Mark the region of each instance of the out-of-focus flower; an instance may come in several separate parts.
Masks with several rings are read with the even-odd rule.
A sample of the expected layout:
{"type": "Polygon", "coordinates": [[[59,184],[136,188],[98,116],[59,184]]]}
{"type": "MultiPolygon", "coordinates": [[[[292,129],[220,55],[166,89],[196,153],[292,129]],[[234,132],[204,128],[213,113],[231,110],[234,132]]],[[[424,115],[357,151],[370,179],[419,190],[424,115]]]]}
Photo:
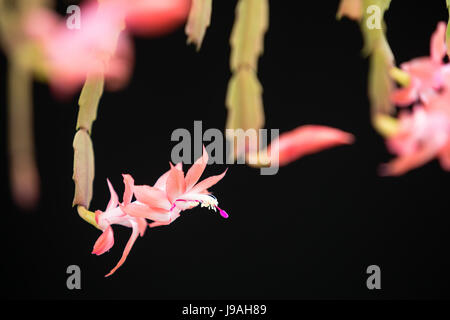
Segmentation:
{"type": "Polygon", "coordinates": [[[409,75],[409,86],[398,90],[393,97],[393,101],[400,106],[415,104],[412,111],[401,111],[396,122],[395,129],[390,131],[387,138],[388,149],[398,157],[380,167],[380,174],[387,176],[398,176],[423,165],[435,158],[439,159],[441,166],[444,170],[450,171],[450,64],[444,64],[443,59],[446,55],[446,45],[445,40],[446,24],[441,21],[431,39],[431,50],[430,57],[418,58],[402,65],[402,69],[409,75]]]}
{"type": "Polygon", "coordinates": [[[113,81],[114,86],[118,87],[124,84],[130,76],[133,56],[133,47],[126,33],[122,33],[124,25],[124,16],[119,6],[105,5],[98,7],[93,2],[89,2],[81,8],[81,28],[72,30],[67,28],[65,19],[60,18],[52,11],[43,9],[31,12],[28,18],[25,27],[27,33],[32,39],[36,40],[43,50],[44,59],[43,63],[48,71],[48,77],[51,85],[63,94],[71,93],[80,87],[85,80],[87,74],[97,74],[104,75],[107,81],[113,81]]]}
{"type": "Polygon", "coordinates": [[[397,132],[387,140],[387,144],[390,151],[398,156],[388,163],[381,166],[380,170],[380,174],[386,176],[398,176],[407,172],[412,169],[422,166],[434,158],[439,158],[442,167],[446,170],[450,171],[450,118],[444,113],[437,110],[428,111],[422,106],[416,106],[412,113],[405,111],[400,114],[398,128],[397,132]]]}
{"type": "Polygon", "coordinates": [[[224,218],[228,218],[228,214],[218,206],[218,201],[207,189],[213,186],[223,178],[226,172],[219,175],[210,177],[198,182],[208,162],[208,154],[204,148],[203,156],[194,163],[185,176],[180,163],[175,166],[171,165],[171,169],[159,178],[153,187],[144,185],[140,186],[134,186],[133,190],[137,201],[124,209],[130,216],[147,218],[154,221],[149,226],[153,227],[170,224],[180,216],[180,212],[200,205],[219,212],[224,218]]]}
{"type": "Polygon", "coordinates": [[[417,58],[402,64],[401,67],[410,77],[410,82],[408,86],[397,90],[393,93],[392,98],[393,102],[400,106],[407,106],[413,104],[420,96],[425,98],[434,91],[442,87],[444,79],[443,73],[445,68],[443,61],[443,59],[446,55],[446,45],[445,41],[446,23],[440,22],[431,38],[430,51],[430,56],[417,58]]]}
{"type": "Polygon", "coordinates": [[[278,165],[283,166],[301,158],[303,156],[319,152],[326,149],[341,145],[352,144],[355,140],[353,135],[337,129],[325,126],[315,125],[304,125],[288,132],[281,134],[275,141],[274,140],[264,152],[260,151],[249,155],[248,159],[249,165],[259,167],[271,164],[272,160],[278,158],[278,165]],[[278,153],[278,157],[273,155],[278,153]]]}
{"type": "Polygon", "coordinates": [[[104,76],[110,88],[115,89],[122,87],[127,81],[131,74],[133,61],[133,47],[129,37],[130,32],[147,35],[160,35],[170,31],[187,19],[190,6],[190,0],[102,0],[98,6],[96,1],[86,1],[81,10],[81,24],[79,29],[67,29],[66,21],[52,11],[43,9],[32,11],[26,20],[25,27],[26,33],[39,44],[43,51],[44,61],[35,68],[47,70],[50,83],[59,93],[68,94],[79,88],[85,80],[87,74],[99,74],[104,76]]]}
{"type": "Polygon", "coordinates": [[[106,276],[112,275],[125,261],[139,234],[143,236],[147,227],[147,223],[145,219],[128,215],[123,208],[130,205],[133,195],[134,179],[129,175],[123,175],[125,187],[123,198],[123,202],[120,204],[116,193],[108,179],[108,186],[111,194],[111,198],[105,211],[96,210],[95,215],[96,223],[103,232],[96,242],[93,249],[92,254],[101,255],[110,249],[114,243],[114,239],[112,225],[121,225],[132,229],[132,233],[128,242],[127,243],[120,260],[117,264],[106,276]]]}

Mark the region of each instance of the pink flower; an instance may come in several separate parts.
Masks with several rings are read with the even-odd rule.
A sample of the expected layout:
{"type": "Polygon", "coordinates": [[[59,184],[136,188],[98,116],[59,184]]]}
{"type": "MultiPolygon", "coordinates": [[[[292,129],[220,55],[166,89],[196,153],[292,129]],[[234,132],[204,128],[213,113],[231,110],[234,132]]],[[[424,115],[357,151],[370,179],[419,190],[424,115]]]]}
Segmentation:
{"type": "Polygon", "coordinates": [[[221,180],[224,176],[226,171],[220,175],[210,177],[198,182],[208,162],[208,154],[204,148],[203,156],[194,163],[185,176],[180,163],[175,166],[171,165],[171,169],[159,178],[153,187],[144,185],[142,186],[134,186],[133,190],[137,201],[134,203],[124,208],[125,212],[131,216],[144,218],[154,220],[149,226],[153,227],[170,224],[180,216],[180,212],[200,205],[219,212],[224,218],[228,218],[228,214],[218,206],[218,200],[207,190],[221,180]]]}
{"type": "Polygon", "coordinates": [[[450,171],[450,118],[445,114],[437,110],[430,111],[421,106],[416,106],[411,114],[406,111],[402,113],[399,118],[399,129],[397,133],[386,141],[390,151],[399,157],[386,164],[381,167],[380,174],[387,176],[398,176],[403,174],[414,168],[420,167],[434,158],[439,158],[442,167],[446,170],[450,171]]]}
{"type": "Polygon", "coordinates": [[[400,106],[407,106],[413,103],[423,96],[425,96],[442,87],[444,79],[443,78],[443,70],[444,66],[443,59],[446,55],[446,45],[445,41],[446,31],[446,23],[440,21],[434,34],[432,35],[430,47],[430,57],[423,57],[414,59],[401,65],[401,68],[410,75],[410,83],[406,88],[402,88],[395,91],[392,97],[393,102],[400,106]]]}
{"type": "Polygon", "coordinates": [[[223,178],[226,172],[217,176],[213,176],[198,182],[208,162],[208,156],[205,148],[202,157],[197,160],[184,177],[181,162],[176,166],[171,165],[171,169],[160,177],[154,186],[135,186],[133,178],[129,175],[123,175],[125,187],[123,202],[119,203],[118,197],[108,179],[108,182],[111,198],[105,211],[96,211],[96,223],[103,232],[94,245],[92,254],[101,255],[110,249],[114,243],[113,231],[111,225],[121,225],[132,229],[132,233],[119,262],[106,276],[112,275],[125,261],[133,245],[139,234],[143,236],[148,225],[146,219],[152,220],[150,227],[170,224],[180,216],[180,212],[200,205],[219,212],[224,218],[228,218],[228,214],[218,207],[218,200],[207,190],[223,178]],[[137,200],[132,202],[133,193],[137,200]]]}
{"type": "Polygon", "coordinates": [[[270,154],[274,152],[278,153],[279,157],[279,165],[283,166],[296,160],[303,156],[321,151],[325,149],[345,144],[352,144],[354,141],[354,136],[350,134],[334,128],[316,125],[305,125],[283,134],[269,146],[268,153],[270,154]]]}
{"type": "Polygon", "coordinates": [[[103,212],[99,210],[96,211],[96,221],[99,227],[104,232],[97,240],[94,246],[92,253],[97,255],[101,255],[110,249],[114,243],[113,231],[111,225],[121,225],[127,227],[132,228],[132,233],[121,258],[117,264],[105,277],[112,275],[125,261],[139,234],[143,236],[147,227],[147,223],[145,219],[128,215],[123,209],[126,206],[130,205],[133,195],[134,179],[129,175],[123,175],[125,187],[122,204],[119,204],[118,197],[109,180],[107,181],[111,196],[110,200],[105,211],[103,212]]]}
{"type": "Polygon", "coordinates": [[[81,8],[81,28],[72,30],[67,27],[65,19],[60,18],[51,11],[42,9],[29,14],[25,27],[26,32],[40,44],[43,50],[44,58],[44,65],[48,68],[50,84],[60,93],[69,94],[81,87],[88,73],[104,74],[105,78],[116,87],[123,85],[130,76],[133,56],[133,47],[126,33],[122,33],[124,14],[114,6],[102,5],[98,8],[95,3],[89,2],[81,8]]]}
{"type": "Polygon", "coordinates": [[[43,50],[44,59],[43,66],[48,69],[50,84],[61,94],[69,94],[78,89],[84,82],[87,74],[97,74],[105,76],[109,88],[117,89],[125,85],[131,74],[133,61],[133,46],[129,38],[129,32],[133,32],[147,35],[159,35],[172,30],[186,19],[190,8],[190,0],[107,0],[97,5],[96,1],[86,1],[81,10],[80,23],[80,29],[70,30],[66,24],[66,19],[59,18],[57,14],[49,10],[41,9],[30,13],[25,24],[25,32],[33,39],[39,43],[43,50]]]}
{"type": "Polygon", "coordinates": [[[390,151],[395,154],[397,158],[382,166],[380,171],[381,175],[389,175],[396,176],[401,175],[430,161],[434,158],[438,158],[444,170],[450,170],[450,64],[444,64],[443,59],[446,54],[445,34],[447,25],[441,21],[431,39],[431,57],[415,59],[401,66],[411,76],[411,84],[406,88],[400,89],[394,94],[393,101],[402,106],[414,103],[418,103],[411,112],[401,112],[398,121],[398,128],[393,135],[388,138],[387,145],[390,151]]]}

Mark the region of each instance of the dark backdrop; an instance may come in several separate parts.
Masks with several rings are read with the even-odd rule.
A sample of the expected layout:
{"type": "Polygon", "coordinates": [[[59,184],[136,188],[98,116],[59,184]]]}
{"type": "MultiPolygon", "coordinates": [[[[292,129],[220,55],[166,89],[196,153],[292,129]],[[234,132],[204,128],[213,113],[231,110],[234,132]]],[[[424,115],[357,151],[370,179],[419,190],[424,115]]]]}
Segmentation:
{"type": "MultiPolygon", "coordinates": [[[[303,124],[321,124],[336,127],[354,133],[358,139],[353,146],[336,148],[303,159],[283,168],[274,176],[261,176],[258,171],[242,165],[231,166],[226,177],[212,189],[231,216],[228,220],[201,208],[188,211],[171,226],[148,230],[144,238],[139,238],[125,264],[110,278],[103,277],[118,261],[131,230],[115,227],[116,243],[110,252],[99,257],[90,254],[92,247],[100,232],[80,219],[71,205],[74,188],[72,180],[73,141],[77,111],[77,96],[63,102],[55,100],[46,85],[35,84],[36,139],[38,163],[42,179],[42,200],[36,212],[21,212],[11,203],[7,175],[5,112],[5,57],[1,56],[0,94],[1,110],[1,181],[2,185],[1,230],[1,289],[3,297],[72,299],[109,298],[280,298],[289,299],[320,298],[448,298],[450,294],[449,268],[450,228],[450,175],[433,162],[400,178],[381,178],[377,176],[377,165],[390,159],[382,140],[371,127],[366,93],[367,61],[361,57],[362,40],[357,24],[345,19],[339,22],[334,18],[339,1],[297,1],[271,1],[271,26],[266,38],[266,49],[260,64],[260,78],[263,85],[267,127],[286,131],[303,124]],[[373,264],[380,265],[382,274],[382,290],[370,292],[366,287],[366,267],[373,264]],[[82,290],[69,291],[66,287],[66,267],[72,264],[80,265],[82,272],[82,290]]],[[[194,120],[203,120],[203,128],[224,128],[226,113],[224,102],[229,77],[229,40],[236,1],[215,0],[212,21],[200,53],[185,45],[185,36],[182,29],[164,38],[154,39],[137,38],[134,76],[126,90],[105,93],[93,130],[96,164],[96,175],[92,208],[104,209],[110,196],[105,181],[108,176],[120,195],[123,191],[121,173],[131,173],[139,184],[152,184],[168,167],[171,148],[176,144],[169,139],[175,128],[193,129],[194,120]]],[[[428,54],[430,37],[438,21],[447,19],[445,1],[412,2],[394,0],[387,16],[388,36],[398,62],[428,54]]],[[[207,175],[220,173],[226,166],[207,167],[207,175]]],[[[77,1],[58,1],[60,12],[77,1]]]]}

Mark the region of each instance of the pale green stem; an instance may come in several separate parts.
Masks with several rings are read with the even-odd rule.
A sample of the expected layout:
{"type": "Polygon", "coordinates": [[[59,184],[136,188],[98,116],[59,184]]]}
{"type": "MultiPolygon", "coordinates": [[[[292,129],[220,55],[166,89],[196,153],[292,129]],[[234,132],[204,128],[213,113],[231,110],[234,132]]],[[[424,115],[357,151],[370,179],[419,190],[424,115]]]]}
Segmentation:
{"type": "Polygon", "coordinates": [[[8,71],[8,133],[10,168],[10,178],[12,194],[15,201],[20,207],[27,209],[34,208],[38,202],[40,190],[40,180],[35,159],[34,140],[33,110],[32,95],[32,77],[31,73],[20,65],[14,58],[17,55],[12,55],[9,60],[8,71]]]}

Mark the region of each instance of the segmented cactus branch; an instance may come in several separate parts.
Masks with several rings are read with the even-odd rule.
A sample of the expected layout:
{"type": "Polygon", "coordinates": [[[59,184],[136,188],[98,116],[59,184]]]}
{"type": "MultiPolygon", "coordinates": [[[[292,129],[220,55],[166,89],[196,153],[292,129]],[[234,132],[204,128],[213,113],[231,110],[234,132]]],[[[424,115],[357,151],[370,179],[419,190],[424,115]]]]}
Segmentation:
{"type": "Polygon", "coordinates": [[[269,25],[269,7],[268,0],[240,0],[237,5],[236,10],[236,17],[230,40],[232,49],[231,53],[230,66],[233,74],[229,83],[226,101],[226,105],[228,109],[228,117],[226,125],[226,129],[242,129],[245,131],[249,129],[261,129],[264,125],[264,112],[262,95],[263,89],[257,77],[258,61],[264,50],[264,37],[269,25]]]}

